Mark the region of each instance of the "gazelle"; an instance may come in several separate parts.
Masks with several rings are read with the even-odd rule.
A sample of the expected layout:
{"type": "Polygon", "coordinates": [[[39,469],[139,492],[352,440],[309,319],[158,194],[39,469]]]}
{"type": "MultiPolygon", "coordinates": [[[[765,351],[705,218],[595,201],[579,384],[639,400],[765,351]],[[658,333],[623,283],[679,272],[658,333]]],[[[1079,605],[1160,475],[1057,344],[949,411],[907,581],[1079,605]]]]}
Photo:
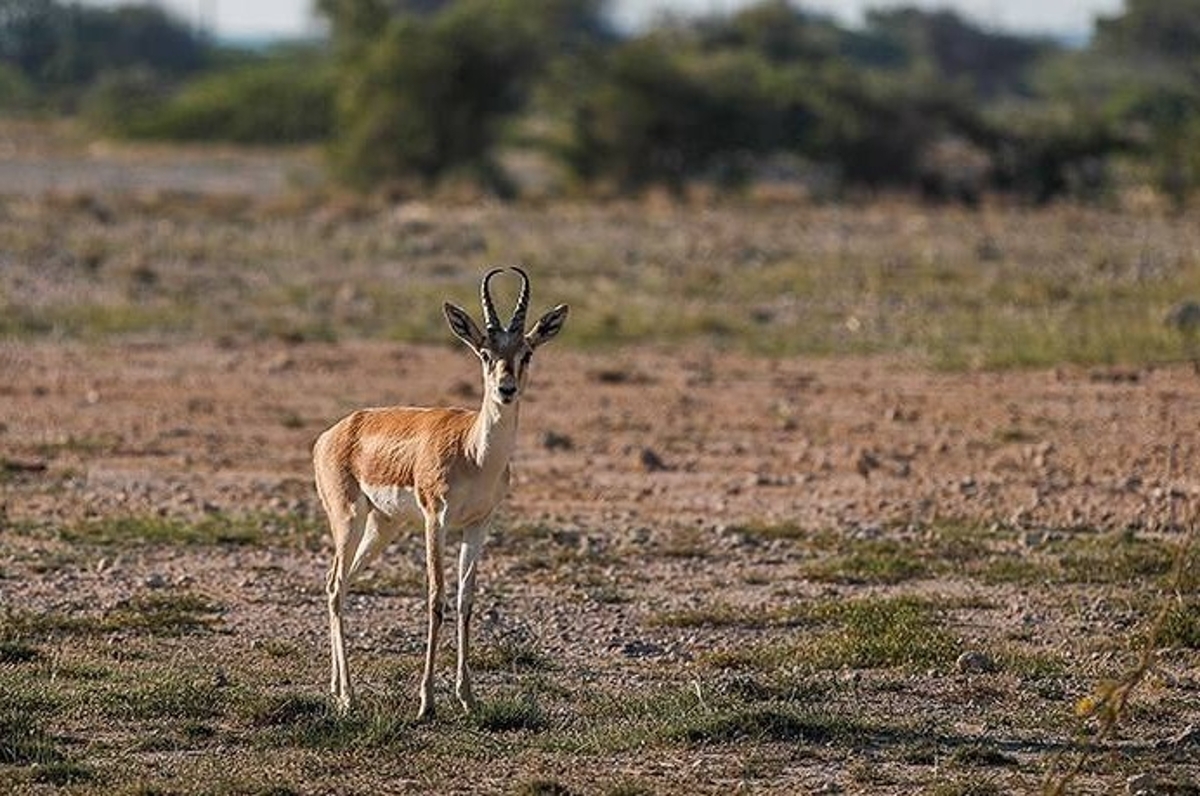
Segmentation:
{"type": "Polygon", "coordinates": [[[390,407],[354,411],[320,435],[313,450],[316,483],[331,529],[335,549],[326,584],[332,653],[331,690],[338,710],[346,712],[353,703],[347,664],[342,616],[349,582],[398,534],[405,519],[423,520],[427,571],[428,630],[418,718],[430,718],[434,712],[433,680],[439,632],[443,620],[445,593],[442,554],[448,529],[462,529],[462,538],[458,562],[456,696],[467,711],[475,709],[468,663],[469,631],[478,562],[488,521],[508,488],[510,459],[516,439],[519,402],[534,350],[560,332],[569,310],[565,304],[548,311],[527,333],[524,327],[529,301],[529,278],[522,269],[512,268],[523,280],[515,311],[507,327],[501,324],[490,293],[489,280],[504,269],[491,269],[481,280],[481,299],[485,328],[482,332],[467,312],[448,302],[442,307],[451,330],[481,359],[484,385],[481,409],[390,407]]]}

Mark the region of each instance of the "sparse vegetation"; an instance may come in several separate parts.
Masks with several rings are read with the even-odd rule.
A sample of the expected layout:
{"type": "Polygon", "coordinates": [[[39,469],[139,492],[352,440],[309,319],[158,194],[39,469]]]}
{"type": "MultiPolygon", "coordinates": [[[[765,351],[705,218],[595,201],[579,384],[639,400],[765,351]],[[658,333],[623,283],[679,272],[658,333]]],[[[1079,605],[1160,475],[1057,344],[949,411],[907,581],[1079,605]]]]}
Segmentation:
{"type": "Polygon", "coordinates": [[[173,228],[141,228],[134,208],[116,197],[100,204],[112,222],[97,225],[91,204],[26,203],[0,226],[0,245],[14,254],[14,264],[0,275],[0,328],[7,337],[119,338],[127,334],[323,341],[366,337],[444,343],[443,321],[435,310],[442,299],[469,300],[465,279],[447,279],[446,262],[500,255],[536,268],[553,263],[553,281],[544,288],[569,300],[576,314],[565,344],[600,351],[652,338],[660,345],[686,346],[697,341],[776,357],[904,353],[944,368],[1027,367],[1065,362],[1105,364],[1180,360],[1196,354],[1189,334],[1164,322],[1181,297],[1200,294],[1200,267],[1190,255],[1197,235],[1185,218],[1160,217],[1143,236],[1121,215],[1104,211],[996,209],[980,216],[907,207],[886,208],[869,224],[835,239],[829,233],[844,226],[837,208],[734,206],[706,218],[704,258],[695,259],[689,239],[669,232],[690,218],[685,208],[657,213],[504,207],[480,211],[445,210],[416,225],[396,225],[389,215],[369,209],[362,220],[325,230],[302,215],[273,217],[265,206],[253,226],[244,221],[256,208],[232,215],[180,196],[173,228]],[[70,229],[87,228],[105,253],[95,269],[73,266],[69,240],[52,248],[63,261],[57,293],[31,302],[21,298],[46,253],[45,242],[62,219],[70,229]],[[121,282],[137,257],[152,263],[153,279],[126,288],[121,282]],[[252,262],[265,286],[247,294],[247,264],[252,262]],[[400,286],[390,271],[394,261],[404,261],[410,277],[400,286]],[[979,261],[980,240],[1001,253],[979,261]],[[614,290],[627,298],[618,314],[611,309],[614,290]],[[727,263],[739,275],[735,283],[719,278],[727,263]],[[321,268],[327,261],[340,263],[336,279],[321,268]],[[629,253],[618,262],[608,256],[614,249],[629,253]],[[976,240],[956,232],[978,228],[976,240]]]}
{"type": "MultiPolygon", "coordinates": [[[[144,191],[64,190],[0,197],[0,371],[18,374],[1,383],[0,448],[0,791],[95,793],[299,793],[350,790],[624,793],[776,791],[1031,793],[1059,754],[1090,750],[1079,790],[1120,790],[1132,768],[1195,775],[1186,727],[1200,720],[1188,674],[1198,663],[1194,559],[1176,573],[1197,464],[1195,373],[1194,296],[1200,295],[1199,239],[1191,215],[985,203],[976,212],[886,199],[840,206],[748,193],[741,200],[431,205],[277,190],[235,195],[149,187],[144,191]],[[468,362],[446,360],[440,301],[471,302],[480,264],[522,262],[573,309],[565,347],[537,370],[540,430],[522,429],[510,503],[498,516],[482,562],[473,659],[482,711],[462,716],[443,673],[436,722],[413,721],[424,628],[420,530],[402,536],[351,590],[348,613],[360,707],[338,717],[326,696],[324,563],[328,542],[306,457],[316,432],[348,407],[375,402],[474,402],[468,362]],[[1117,743],[1090,736],[1121,675],[1150,653],[1117,743]]],[[[217,159],[253,173],[260,161],[247,152],[115,147],[71,162],[168,160],[171,174],[205,173],[217,159]]]]}

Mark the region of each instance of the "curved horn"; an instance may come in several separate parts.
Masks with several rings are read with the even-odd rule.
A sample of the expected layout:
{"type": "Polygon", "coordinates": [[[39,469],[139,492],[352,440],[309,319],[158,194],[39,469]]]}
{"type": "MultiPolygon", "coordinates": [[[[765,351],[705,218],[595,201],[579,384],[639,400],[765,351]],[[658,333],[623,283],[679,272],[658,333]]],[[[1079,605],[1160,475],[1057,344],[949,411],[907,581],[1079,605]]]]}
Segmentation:
{"type": "Polygon", "coordinates": [[[486,273],[481,282],[481,302],[486,330],[490,333],[501,329],[502,325],[497,314],[490,292],[489,283],[491,278],[496,274],[502,272],[503,268],[493,268],[486,273]]]}
{"type": "Polygon", "coordinates": [[[508,327],[509,333],[523,333],[525,324],[525,319],[530,297],[530,283],[527,273],[520,267],[514,266],[509,269],[517,272],[522,280],[522,286],[514,313],[508,327]]]}

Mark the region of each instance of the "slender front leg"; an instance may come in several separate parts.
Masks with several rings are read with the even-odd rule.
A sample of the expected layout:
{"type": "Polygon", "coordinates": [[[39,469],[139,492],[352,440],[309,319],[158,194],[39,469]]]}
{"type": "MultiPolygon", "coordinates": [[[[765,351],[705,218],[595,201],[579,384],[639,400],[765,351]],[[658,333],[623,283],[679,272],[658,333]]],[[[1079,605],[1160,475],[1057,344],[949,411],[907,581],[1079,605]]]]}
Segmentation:
{"type": "Polygon", "coordinates": [[[434,715],[434,701],[433,682],[439,632],[443,620],[445,607],[445,588],[442,561],[442,550],[445,532],[441,516],[427,513],[425,520],[426,557],[427,569],[428,626],[426,655],[420,695],[420,708],[418,714],[420,720],[431,719],[434,715]]]}
{"type": "Polygon", "coordinates": [[[477,564],[480,556],[485,535],[485,527],[481,525],[464,529],[458,564],[456,695],[465,710],[472,713],[476,707],[476,702],[473,696],[468,658],[469,652],[469,630],[475,591],[477,564]]]}

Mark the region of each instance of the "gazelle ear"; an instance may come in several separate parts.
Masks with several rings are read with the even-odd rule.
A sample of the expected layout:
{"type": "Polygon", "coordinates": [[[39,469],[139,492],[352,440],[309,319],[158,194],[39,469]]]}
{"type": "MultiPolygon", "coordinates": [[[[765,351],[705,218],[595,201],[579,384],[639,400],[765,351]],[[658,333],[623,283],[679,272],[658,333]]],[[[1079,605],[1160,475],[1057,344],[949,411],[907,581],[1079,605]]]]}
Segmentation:
{"type": "Polygon", "coordinates": [[[446,301],[443,306],[444,314],[453,333],[477,353],[483,348],[486,340],[476,323],[464,309],[446,301]]]}
{"type": "Polygon", "coordinates": [[[532,348],[536,348],[559,333],[569,312],[569,306],[564,304],[554,308],[541,317],[534,326],[525,336],[528,343],[532,348]]]}

